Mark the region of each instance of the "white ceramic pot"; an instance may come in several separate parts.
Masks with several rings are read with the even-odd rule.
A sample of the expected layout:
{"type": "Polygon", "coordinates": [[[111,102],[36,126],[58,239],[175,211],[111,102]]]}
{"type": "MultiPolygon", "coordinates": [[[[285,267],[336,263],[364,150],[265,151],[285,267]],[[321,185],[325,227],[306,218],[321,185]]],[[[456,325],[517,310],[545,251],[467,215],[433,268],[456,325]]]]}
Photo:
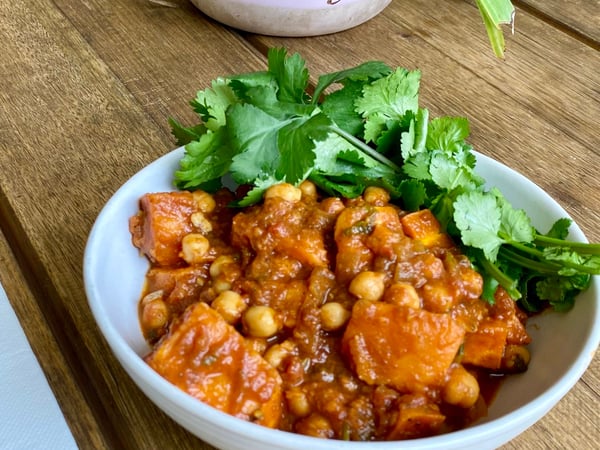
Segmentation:
{"type": "Polygon", "coordinates": [[[266,35],[292,37],[311,36],[328,34],[348,29],[361,24],[376,16],[388,6],[391,0],[191,0],[194,5],[205,14],[222,23],[241,30],[266,35]]]}

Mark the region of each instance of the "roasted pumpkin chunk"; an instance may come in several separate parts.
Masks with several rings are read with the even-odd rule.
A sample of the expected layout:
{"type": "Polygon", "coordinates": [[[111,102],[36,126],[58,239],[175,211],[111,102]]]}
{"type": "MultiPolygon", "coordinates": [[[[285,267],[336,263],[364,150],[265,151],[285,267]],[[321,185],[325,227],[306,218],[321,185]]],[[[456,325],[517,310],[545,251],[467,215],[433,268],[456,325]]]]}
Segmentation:
{"type": "Polygon", "coordinates": [[[359,377],[368,384],[392,386],[401,392],[423,392],[433,386],[442,386],[448,369],[453,361],[464,339],[465,331],[450,315],[433,313],[382,302],[358,300],[353,308],[351,318],[343,337],[343,347],[359,377]]]}
{"type": "Polygon", "coordinates": [[[250,348],[245,339],[216,312],[202,301],[187,309],[146,359],[147,363],[162,376],[184,391],[204,402],[226,413],[270,427],[278,427],[281,416],[282,382],[278,373],[257,353],[250,348]]]}
{"type": "Polygon", "coordinates": [[[181,261],[180,254],[182,237],[194,230],[189,218],[196,208],[192,194],[188,192],[175,192],[171,193],[153,193],[144,195],[140,200],[140,210],[138,214],[130,218],[129,226],[134,246],[140,249],[152,262],[161,266],[166,266],[176,264],[181,261]]]}

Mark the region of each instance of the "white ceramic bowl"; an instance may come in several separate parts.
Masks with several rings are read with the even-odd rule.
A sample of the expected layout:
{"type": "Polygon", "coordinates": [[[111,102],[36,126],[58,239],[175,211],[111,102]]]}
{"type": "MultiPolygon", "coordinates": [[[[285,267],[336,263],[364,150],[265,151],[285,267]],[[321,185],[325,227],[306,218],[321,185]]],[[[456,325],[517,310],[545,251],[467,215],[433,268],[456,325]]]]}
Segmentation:
{"type": "Polygon", "coordinates": [[[194,5],[205,14],[220,22],[238,29],[259,34],[291,37],[320,35],[332,33],[351,28],[365,22],[381,12],[392,0],[191,0],[194,5]]]}
{"type": "MultiPolygon", "coordinates": [[[[510,377],[502,386],[486,418],[466,429],[444,435],[408,441],[390,442],[347,442],[323,440],[265,428],[227,415],[200,402],[172,385],[152,370],[141,358],[149,349],[142,336],[138,320],[137,307],[148,263],[132,245],[127,220],[138,210],[138,200],[144,193],[172,190],[172,175],[183,153],[180,148],[155,161],[133,177],[117,191],[101,212],[90,234],[84,256],[84,280],[89,303],[98,324],[112,350],[127,372],[146,395],[177,422],[205,441],[221,449],[368,450],[430,449],[442,450],[493,449],[512,439],[546,414],[574,385],[589,365],[600,341],[600,283],[596,276],[590,288],[577,299],[574,309],[565,314],[547,313],[530,320],[528,329],[533,339],[530,347],[532,359],[528,372],[510,377]]],[[[478,172],[494,186],[498,186],[516,207],[524,208],[534,220],[534,225],[545,231],[556,218],[567,216],[566,212],[535,184],[508,168],[482,155],[478,155],[478,172]]],[[[586,239],[580,229],[574,224],[570,238],[581,241],[586,239]]]]}

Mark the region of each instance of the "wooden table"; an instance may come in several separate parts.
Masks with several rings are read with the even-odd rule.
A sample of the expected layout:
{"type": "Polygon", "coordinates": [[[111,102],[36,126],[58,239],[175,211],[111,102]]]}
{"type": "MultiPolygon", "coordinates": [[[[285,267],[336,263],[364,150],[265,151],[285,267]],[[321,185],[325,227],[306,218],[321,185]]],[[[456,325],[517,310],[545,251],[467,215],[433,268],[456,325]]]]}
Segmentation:
{"type": "MultiPolygon", "coordinates": [[[[592,241],[600,242],[600,123],[600,2],[594,1],[517,0],[516,34],[508,36],[506,60],[494,58],[473,2],[460,0],[396,0],[380,16],[355,29],[323,37],[287,39],[240,33],[218,24],[199,13],[187,0],[169,0],[167,7],[146,0],[83,0],[0,0],[0,278],[81,449],[210,448],[179,427],[151,404],[121,369],[95,325],[82,286],[82,258],[87,235],[102,206],[124,181],[175,145],[166,118],[173,116],[184,122],[194,120],[187,101],[217,76],[264,68],[269,46],[285,46],[304,55],[313,74],[342,69],[369,59],[380,59],[391,65],[423,70],[421,102],[433,115],[458,115],[470,118],[473,147],[530,177],[565,207],[592,241]]],[[[508,449],[592,449],[600,440],[600,359],[597,355],[589,369],[568,395],[540,422],[504,447],[508,449]]]]}

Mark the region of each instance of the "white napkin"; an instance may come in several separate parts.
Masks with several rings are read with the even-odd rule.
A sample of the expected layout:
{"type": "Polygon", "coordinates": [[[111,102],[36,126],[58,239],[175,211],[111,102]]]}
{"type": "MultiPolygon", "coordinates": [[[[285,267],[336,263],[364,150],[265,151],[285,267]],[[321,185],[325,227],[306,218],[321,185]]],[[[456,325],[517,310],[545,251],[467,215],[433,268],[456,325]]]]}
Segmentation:
{"type": "Polygon", "coordinates": [[[2,286],[0,284],[0,450],[75,450],[77,446],[63,415],[12,308],[2,286]]]}

